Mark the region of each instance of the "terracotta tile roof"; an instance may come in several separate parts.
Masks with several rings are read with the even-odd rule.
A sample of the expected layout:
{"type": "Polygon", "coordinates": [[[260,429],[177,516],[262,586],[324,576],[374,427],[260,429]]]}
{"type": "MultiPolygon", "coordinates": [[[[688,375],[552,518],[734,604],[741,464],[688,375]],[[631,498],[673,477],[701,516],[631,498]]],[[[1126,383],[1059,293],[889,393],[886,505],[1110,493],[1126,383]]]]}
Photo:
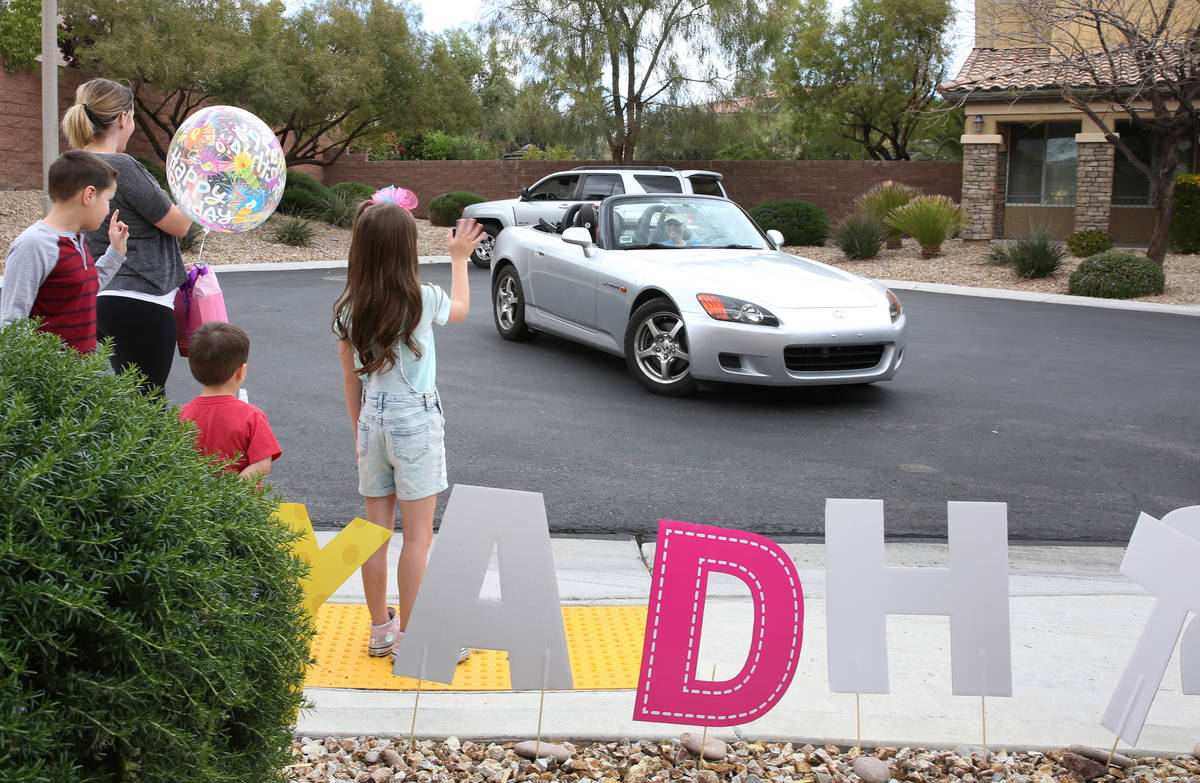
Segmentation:
{"type": "MultiPolygon", "coordinates": [[[[1111,65],[1103,51],[1083,53],[1069,60],[1051,54],[1049,48],[1022,48],[1006,49],[974,48],[955,79],[939,84],[938,91],[948,98],[981,93],[1007,93],[1043,90],[1058,90],[1062,86],[1081,89],[1094,88],[1098,82],[1105,84],[1131,84],[1140,82],[1139,69],[1128,51],[1116,51],[1111,65]]],[[[1179,50],[1170,47],[1159,54],[1164,62],[1159,71],[1180,67],[1182,61],[1179,50]]]]}

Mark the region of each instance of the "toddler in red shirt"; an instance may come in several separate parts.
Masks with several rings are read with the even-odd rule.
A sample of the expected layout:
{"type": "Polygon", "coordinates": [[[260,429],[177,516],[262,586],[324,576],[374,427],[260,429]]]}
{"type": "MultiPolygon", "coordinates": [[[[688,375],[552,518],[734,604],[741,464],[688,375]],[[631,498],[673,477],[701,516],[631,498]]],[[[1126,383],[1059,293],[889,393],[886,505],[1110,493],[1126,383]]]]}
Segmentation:
{"type": "Polygon", "coordinates": [[[196,422],[198,429],[197,450],[231,462],[223,467],[245,478],[259,479],[270,472],[273,461],[281,455],[281,450],[262,410],[238,398],[238,392],[245,380],[250,342],[244,331],[230,323],[213,321],[202,324],[192,333],[189,354],[189,364],[192,374],[202,386],[202,393],[180,409],[180,418],[196,422]]]}

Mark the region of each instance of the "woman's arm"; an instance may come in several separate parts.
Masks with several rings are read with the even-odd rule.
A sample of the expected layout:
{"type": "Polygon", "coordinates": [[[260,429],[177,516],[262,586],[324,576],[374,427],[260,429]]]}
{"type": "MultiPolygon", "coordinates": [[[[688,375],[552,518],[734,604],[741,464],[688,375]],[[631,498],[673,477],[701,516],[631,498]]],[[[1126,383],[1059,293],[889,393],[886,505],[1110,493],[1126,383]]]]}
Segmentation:
{"type": "Polygon", "coordinates": [[[154,224],[160,230],[174,237],[181,238],[186,235],[192,223],[191,218],[177,205],[172,205],[165,216],[154,224]]]}
{"type": "Polygon", "coordinates": [[[362,398],[362,378],[357,374],[354,361],[354,348],[345,340],[338,340],[338,347],[342,371],[345,402],[355,440],[355,453],[357,458],[358,419],[361,410],[362,398]]]}

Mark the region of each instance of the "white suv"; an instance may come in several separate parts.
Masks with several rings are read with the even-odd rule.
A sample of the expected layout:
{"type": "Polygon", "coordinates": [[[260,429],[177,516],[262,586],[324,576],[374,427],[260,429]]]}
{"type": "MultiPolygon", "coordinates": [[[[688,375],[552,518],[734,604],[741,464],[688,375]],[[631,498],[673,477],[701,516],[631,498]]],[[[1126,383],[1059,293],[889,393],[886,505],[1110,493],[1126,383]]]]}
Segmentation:
{"type": "Polygon", "coordinates": [[[472,260],[478,267],[489,268],[496,236],[508,226],[537,224],[541,218],[552,224],[560,222],[571,206],[586,202],[597,202],[610,195],[649,193],[676,193],[727,196],[721,183],[723,175],[717,172],[697,170],[676,170],[666,166],[648,167],[626,166],[581,166],[570,170],[549,175],[523,190],[519,198],[482,202],[468,206],[463,211],[462,218],[473,218],[482,224],[488,234],[472,255],[472,260]]]}

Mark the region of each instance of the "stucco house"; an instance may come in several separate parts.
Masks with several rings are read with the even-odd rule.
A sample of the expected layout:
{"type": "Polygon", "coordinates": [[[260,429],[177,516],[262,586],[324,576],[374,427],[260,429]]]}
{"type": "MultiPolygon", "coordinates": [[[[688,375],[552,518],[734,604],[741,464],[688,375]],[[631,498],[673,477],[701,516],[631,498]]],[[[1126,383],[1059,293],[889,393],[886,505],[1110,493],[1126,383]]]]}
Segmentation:
{"type": "MultiPolygon", "coordinates": [[[[1154,136],[1133,127],[1127,112],[1111,100],[1093,101],[1087,97],[1096,87],[1095,74],[1063,68],[1063,51],[1073,47],[1087,50],[1089,31],[1049,25],[1038,31],[1032,21],[1012,18],[1021,13],[1021,4],[1008,0],[976,0],[975,47],[954,79],[938,86],[942,97],[965,108],[962,203],[971,223],[959,234],[968,241],[1018,237],[1032,225],[1047,226],[1060,239],[1079,229],[1102,229],[1118,243],[1146,244],[1154,221],[1148,180],[1109,141],[1098,124],[1063,99],[1063,86],[1080,98],[1144,160],[1150,159],[1154,136]],[[1048,46],[1028,46],[1041,38],[1048,46]]],[[[1104,72],[1117,85],[1134,83],[1136,68],[1118,53],[1104,72]]],[[[1181,142],[1178,173],[1197,172],[1197,146],[1194,134],[1181,142]]],[[[1177,23],[1195,25],[1195,13],[1177,23]]],[[[1158,0],[1147,0],[1146,9],[1158,0]]]]}

